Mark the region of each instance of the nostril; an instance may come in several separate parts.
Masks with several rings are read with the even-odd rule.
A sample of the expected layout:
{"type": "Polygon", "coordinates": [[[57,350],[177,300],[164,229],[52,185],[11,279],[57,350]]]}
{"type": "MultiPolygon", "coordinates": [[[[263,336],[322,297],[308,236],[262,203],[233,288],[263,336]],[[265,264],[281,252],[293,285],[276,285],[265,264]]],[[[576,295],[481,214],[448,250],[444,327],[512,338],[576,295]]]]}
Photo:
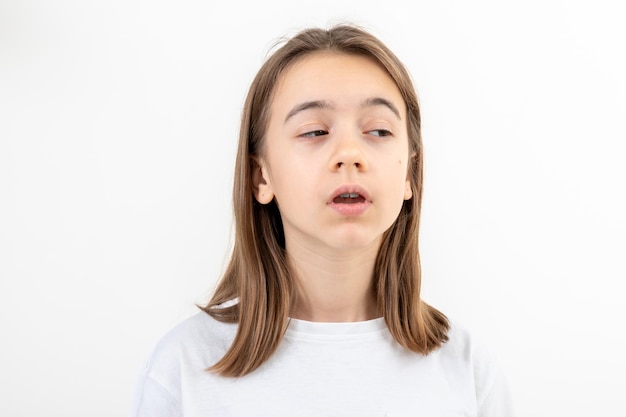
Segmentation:
{"type": "MultiPolygon", "coordinates": [[[[354,162],[352,165],[357,168],[360,169],[362,168],[362,163],[358,162],[354,162]]],[[[336,164],[336,168],[340,168],[347,164],[343,162],[337,162],[336,164]]]]}

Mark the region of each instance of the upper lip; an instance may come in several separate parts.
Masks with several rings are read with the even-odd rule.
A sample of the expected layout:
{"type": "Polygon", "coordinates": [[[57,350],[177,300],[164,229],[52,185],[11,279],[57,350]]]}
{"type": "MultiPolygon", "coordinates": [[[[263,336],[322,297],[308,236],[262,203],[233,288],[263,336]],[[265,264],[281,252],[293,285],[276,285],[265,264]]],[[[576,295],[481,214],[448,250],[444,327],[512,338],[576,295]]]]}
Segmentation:
{"type": "Polygon", "coordinates": [[[347,184],[341,186],[334,190],[329,200],[329,203],[332,203],[334,199],[338,197],[342,194],[351,193],[356,193],[363,197],[367,202],[372,201],[367,191],[362,186],[355,184],[347,184]]]}

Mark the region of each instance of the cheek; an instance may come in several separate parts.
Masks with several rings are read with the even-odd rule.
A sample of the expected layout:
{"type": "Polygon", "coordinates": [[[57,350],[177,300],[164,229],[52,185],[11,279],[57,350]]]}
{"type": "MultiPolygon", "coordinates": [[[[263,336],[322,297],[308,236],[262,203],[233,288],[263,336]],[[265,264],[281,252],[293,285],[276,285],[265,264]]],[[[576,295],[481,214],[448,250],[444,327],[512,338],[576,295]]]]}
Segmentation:
{"type": "Polygon", "coordinates": [[[272,168],[270,173],[270,177],[273,189],[277,199],[288,200],[295,200],[297,195],[301,195],[307,188],[311,172],[307,173],[306,165],[302,164],[297,164],[292,160],[278,160],[272,164],[272,168]]]}
{"type": "Polygon", "coordinates": [[[409,173],[407,161],[407,157],[404,156],[397,159],[397,163],[395,164],[396,170],[397,168],[398,175],[402,176],[404,179],[408,178],[409,173]]]}

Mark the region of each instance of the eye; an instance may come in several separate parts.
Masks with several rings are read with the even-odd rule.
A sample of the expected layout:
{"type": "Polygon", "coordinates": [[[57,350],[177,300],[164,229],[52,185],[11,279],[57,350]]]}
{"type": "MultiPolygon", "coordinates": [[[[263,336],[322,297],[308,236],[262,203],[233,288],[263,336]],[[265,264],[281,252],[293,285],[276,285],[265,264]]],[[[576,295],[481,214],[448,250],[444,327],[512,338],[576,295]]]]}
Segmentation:
{"type": "Polygon", "coordinates": [[[304,133],[299,135],[300,137],[309,138],[322,136],[328,134],[328,132],[320,129],[321,130],[315,130],[307,132],[304,133]]]}
{"type": "Polygon", "coordinates": [[[384,129],[377,129],[369,131],[366,133],[372,134],[370,135],[381,137],[392,136],[392,135],[391,131],[384,129]]]}

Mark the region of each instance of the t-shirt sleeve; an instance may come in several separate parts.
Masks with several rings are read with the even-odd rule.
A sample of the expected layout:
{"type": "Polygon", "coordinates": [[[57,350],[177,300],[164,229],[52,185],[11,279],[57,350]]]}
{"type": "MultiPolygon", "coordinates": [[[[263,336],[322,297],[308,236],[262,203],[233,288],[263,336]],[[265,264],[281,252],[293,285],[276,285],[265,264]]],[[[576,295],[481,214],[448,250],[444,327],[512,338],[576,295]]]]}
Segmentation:
{"type": "Polygon", "coordinates": [[[170,392],[154,378],[149,375],[144,374],[139,381],[134,395],[132,417],[182,417],[181,407],[178,402],[170,392]]]}
{"type": "Polygon", "coordinates": [[[490,380],[485,387],[485,391],[478,397],[478,417],[514,417],[515,413],[508,380],[502,368],[498,365],[490,380]]]}
{"type": "Polygon", "coordinates": [[[474,369],[476,381],[478,417],[514,417],[515,413],[508,378],[499,356],[492,350],[480,344],[475,346],[474,369]]]}
{"type": "Polygon", "coordinates": [[[175,329],[164,336],[154,348],[140,373],[135,388],[131,413],[131,417],[182,417],[180,386],[181,382],[179,330],[175,329]]]}

